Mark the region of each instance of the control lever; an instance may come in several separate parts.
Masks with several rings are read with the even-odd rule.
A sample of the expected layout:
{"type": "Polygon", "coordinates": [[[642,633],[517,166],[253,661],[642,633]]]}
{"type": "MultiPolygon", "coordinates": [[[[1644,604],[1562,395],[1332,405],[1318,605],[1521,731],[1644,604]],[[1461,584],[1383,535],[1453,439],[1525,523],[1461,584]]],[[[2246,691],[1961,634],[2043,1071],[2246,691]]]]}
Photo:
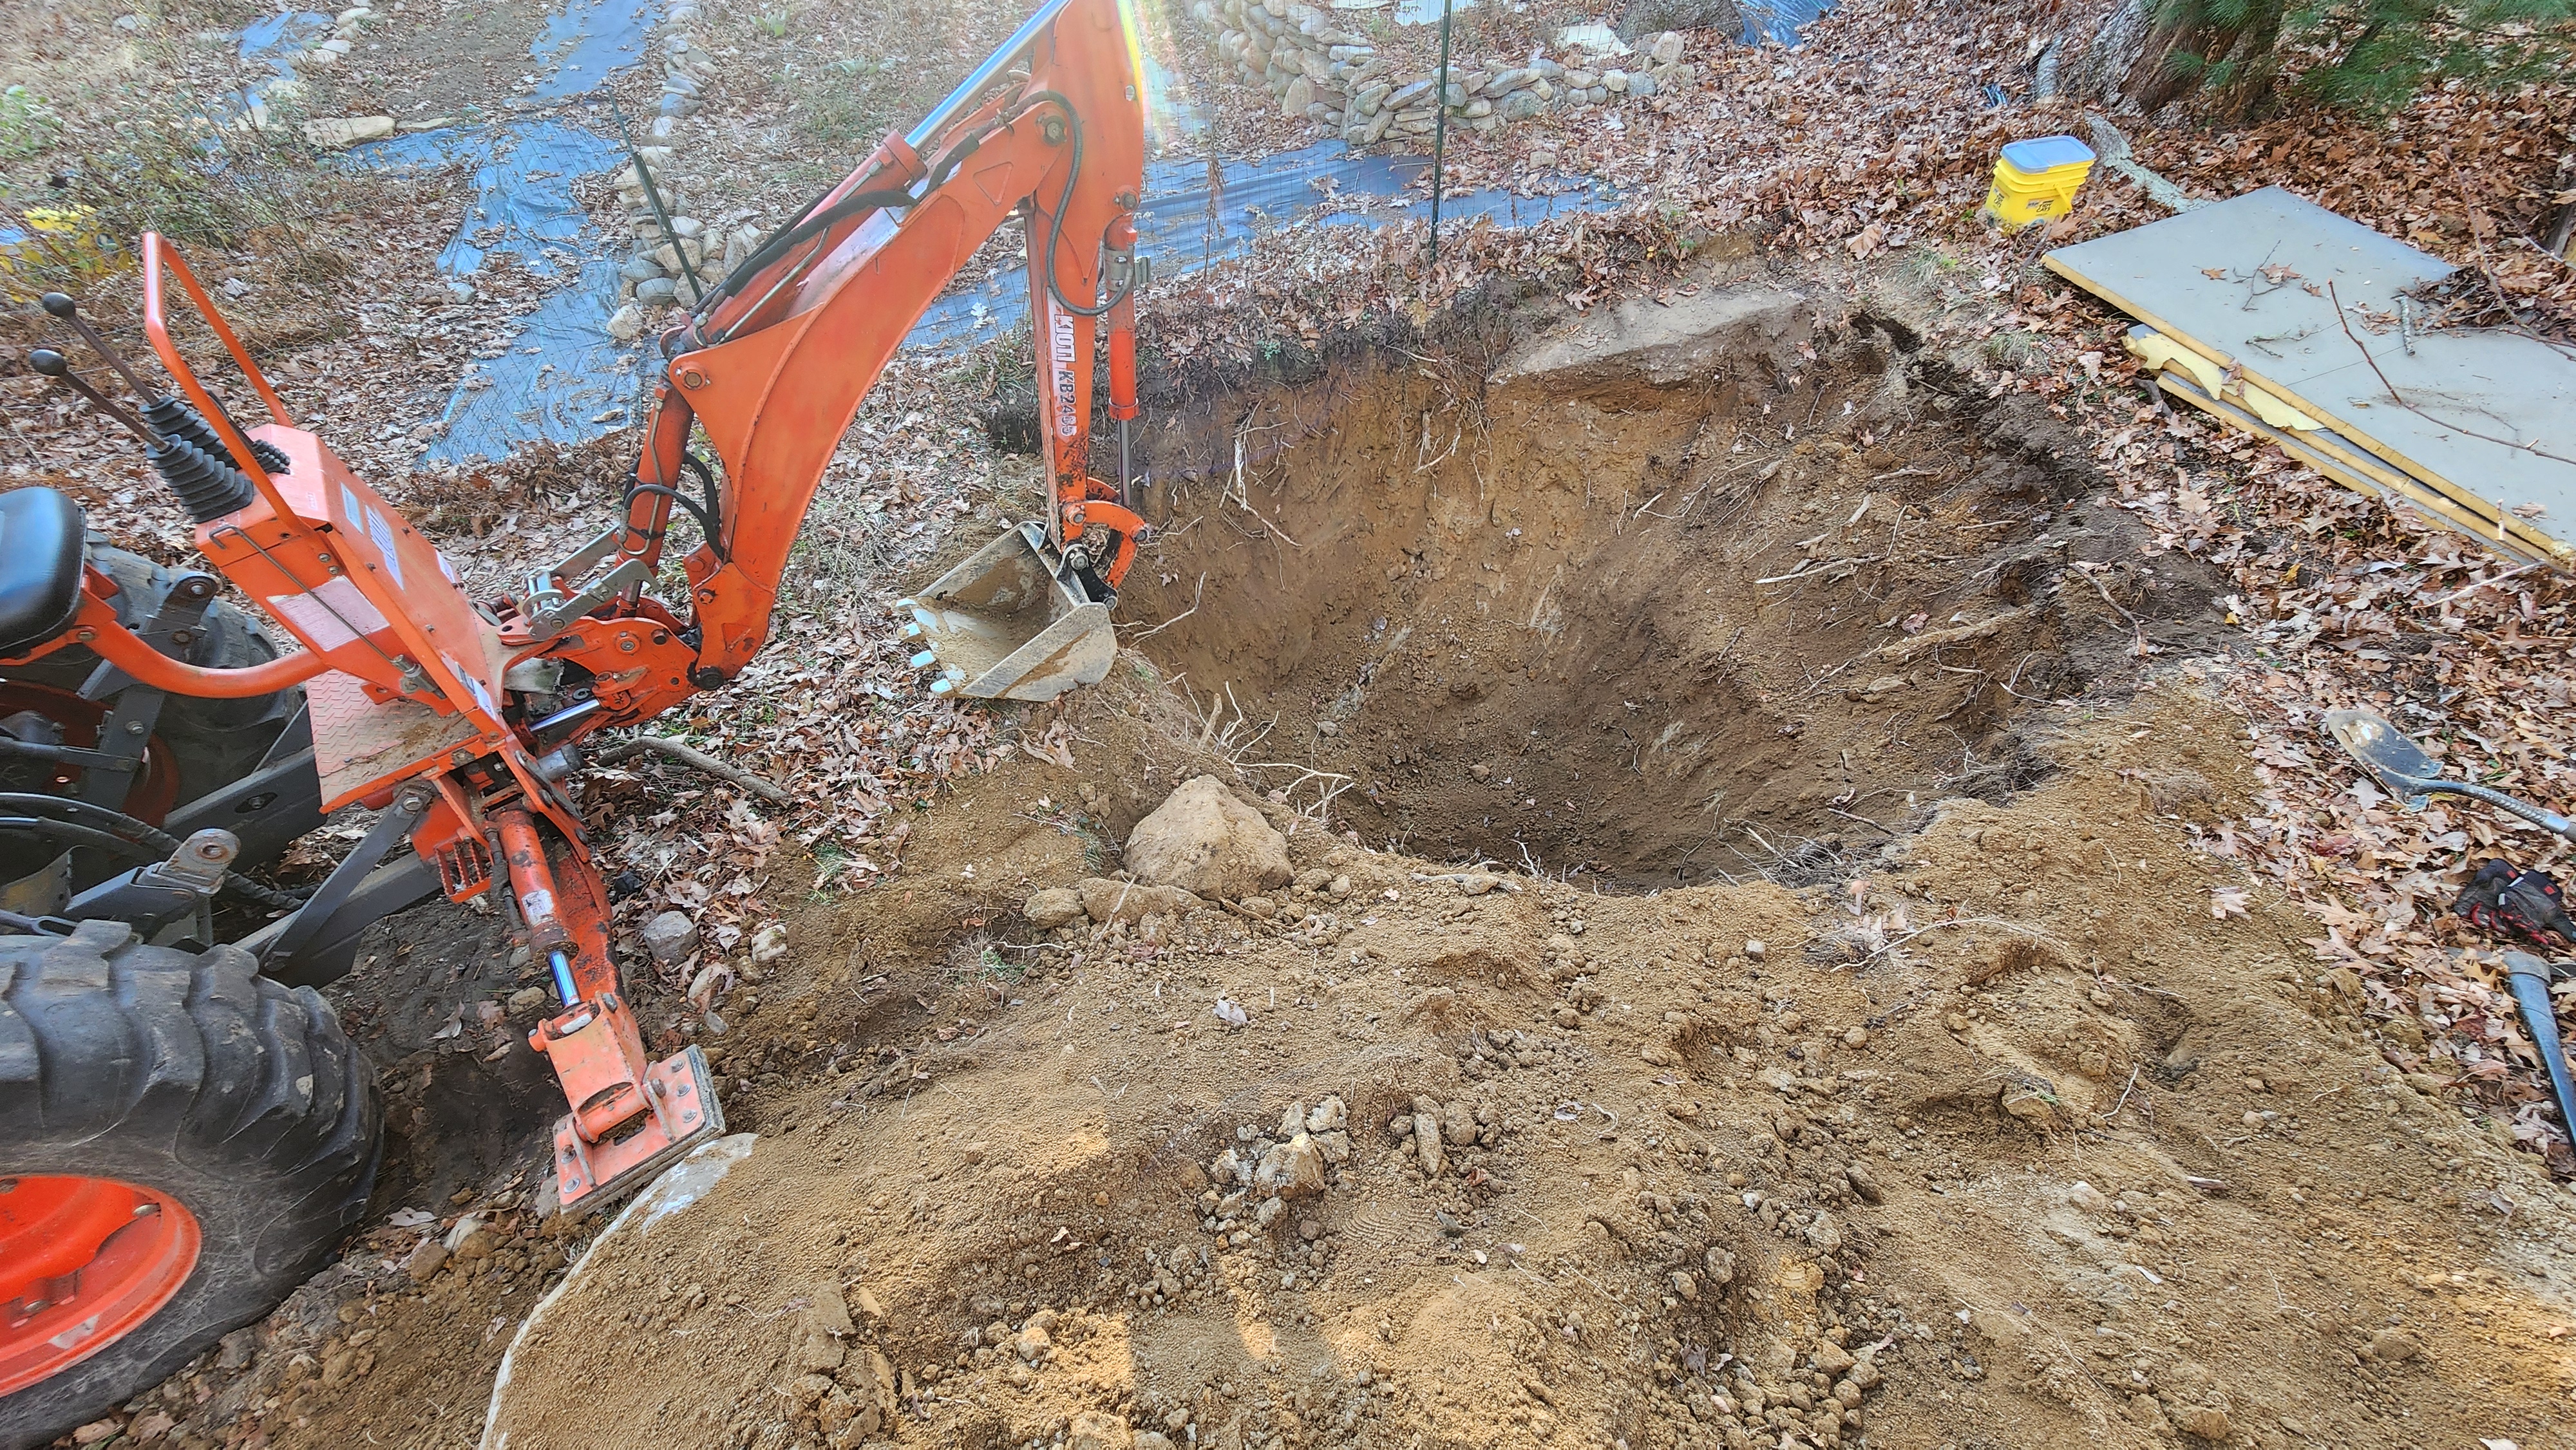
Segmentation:
{"type": "MultiPolygon", "coordinates": [[[[224,479],[209,466],[230,470],[234,461],[229,446],[188,402],[174,394],[154,392],[79,311],[76,301],[64,293],[45,293],[39,303],[49,315],[70,324],[125,382],[139,403],[141,417],[150,427],[143,440],[155,450],[185,444],[203,456],[201,460],[178,450],[167,464],[159,455],[153,460],[194,511],[200,504],[218,508],[215,518],[246,505],[253,493],[247,478],[224,479]]],[[[287,454],[264,440],[250,439],[250,457],[272,476],[289,471],[287,454]]],[[[67,361],[64,372],[47,374],[68,379],[97,405],[106,406],[106,399],[69,374],[67,361]]],[[[133,427],[128,413],[117,415],[133,427]]],[[[210,521],[199,513],[198,522],[210,521]]]]}
{"type": "Polygon", "coordinates": [[[83,338],[124,380],[136,399],[149,401],[155,396],[119,354],[112,350],[86,318],[80,315],[75,300],[62,292],[49,292],[40,297],[40,305],[48,314],[71,325],[83,338]]]}
{"type": "Polygon", "coordinates": [[[148,447],[157,449],[163,446],[163,438],[129,409],[106,397],[73,370],[67,358],[59,351],[47,347],[30,350],[27,356],[28,364],[34,371],[64,384],[85,399],[96,412],[126,428],[148,447]]]}

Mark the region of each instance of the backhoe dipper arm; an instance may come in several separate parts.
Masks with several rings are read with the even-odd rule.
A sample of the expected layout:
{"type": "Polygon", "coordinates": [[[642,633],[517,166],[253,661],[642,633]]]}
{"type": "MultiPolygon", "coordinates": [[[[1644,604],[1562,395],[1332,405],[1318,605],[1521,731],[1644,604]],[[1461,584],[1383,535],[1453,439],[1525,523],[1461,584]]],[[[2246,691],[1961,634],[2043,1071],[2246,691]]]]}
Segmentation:
{"type": "MultiPolygon", "coordinates": [[[[988,237],[1014,214],[1025,217],[1038,381],[1054,488],[1049,536],[1112,589],[1123,575],[1139,522],[1088,469],[1096,316],[1132,334],[1132,222],[1142,183],[1143,137],[1136,54],[1115,0],[1049,0],[1010,41],[905,138],[890,138],[852,176],[759,250],[664,344],[671,353],[637,482],[684,491],[682,448],[691,418],[703,426],[724,466],[716,539],[685,561],[700,638],[690,684],[707,689],[738,672],[763,645],[786,560],[826,467],[870,388],[925,309],[988,237]]],[[[625,553],[653,549],[675,498],[650,489],[630,497],[625,553]]],[[[653,691],[618,712],[634,719],[671,702],[653,691]]],[[[1121,410],[1132,411],[1132,368],[1123,370],[1121,410]]],[[[1132,357],[1132,339],[1112,346],[1132,357]]]]}

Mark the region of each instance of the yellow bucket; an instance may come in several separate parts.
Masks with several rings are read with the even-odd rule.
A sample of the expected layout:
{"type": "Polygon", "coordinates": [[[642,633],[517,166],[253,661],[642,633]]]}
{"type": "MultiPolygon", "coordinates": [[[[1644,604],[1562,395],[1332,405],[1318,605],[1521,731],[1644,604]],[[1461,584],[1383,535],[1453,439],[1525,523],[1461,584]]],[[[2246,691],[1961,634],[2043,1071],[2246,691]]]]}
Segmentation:
{"type": "Polygon", "coordinates": [[[2068,213],[2096,158],[2091,148],[2072,136],[2061,135],[2009,143],[2002,150],[1982,212],[2008,233],[2068,213]]]}

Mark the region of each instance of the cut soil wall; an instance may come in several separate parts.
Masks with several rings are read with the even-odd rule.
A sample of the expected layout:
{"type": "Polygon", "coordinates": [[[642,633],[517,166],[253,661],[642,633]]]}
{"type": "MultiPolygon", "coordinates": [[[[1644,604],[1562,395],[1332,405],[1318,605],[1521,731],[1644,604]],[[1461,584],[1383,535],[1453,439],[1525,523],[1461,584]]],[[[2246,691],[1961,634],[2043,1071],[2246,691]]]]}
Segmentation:
{"type": "Polygon", "coordinates": [[[1817,877],[1874,848],[1936,793],[2008,791],[2033,777],[2016,722],[2032,707],[2129,674],[2151,641],[2201,629],[2213,580],[2189,563],[2143,560],[2143,536],[2046,412],[1974,397],[1897,322],[1820,310],[1798,294],[1755,285],[1634,306],[1535,341],[1482,378],[1417,364],[1348,367],[1317,383],[1229,395],[1155,441],[1157,538],[1124,595],[1138,645],[1254,744],[1251,757],[1337,772],[1351,783],[1335,805],[1370,842],[1445,861],[1479,858],[1636,888],[1796,870],[1817,877]]]}

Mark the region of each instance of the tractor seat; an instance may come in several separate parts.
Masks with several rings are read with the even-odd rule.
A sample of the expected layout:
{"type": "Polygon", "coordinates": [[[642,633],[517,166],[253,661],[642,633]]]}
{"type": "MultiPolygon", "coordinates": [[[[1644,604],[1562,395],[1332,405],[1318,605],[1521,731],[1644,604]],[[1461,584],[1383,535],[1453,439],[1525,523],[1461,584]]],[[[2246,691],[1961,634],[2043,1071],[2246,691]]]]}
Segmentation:
{"type": "Polygon", "coordinates": [[[35,486],[0,493],[0,657],[13,656],[52,637],[70,623],[79,607],[84,560],[85,518],[80,506],[70,497],[50,487],[35,486]]]}

